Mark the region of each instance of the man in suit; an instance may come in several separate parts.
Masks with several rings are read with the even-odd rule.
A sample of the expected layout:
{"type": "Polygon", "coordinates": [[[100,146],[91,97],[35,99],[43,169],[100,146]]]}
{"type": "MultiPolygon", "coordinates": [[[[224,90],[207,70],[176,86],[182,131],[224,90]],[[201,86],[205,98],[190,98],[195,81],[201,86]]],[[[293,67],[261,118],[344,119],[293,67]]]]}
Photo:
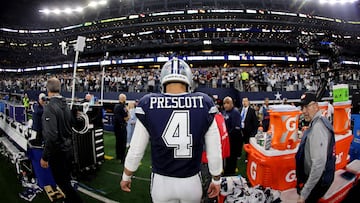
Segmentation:
{"type": "Polygon", "coordinates": [[[234,108],[234,103],[231,97],[227,96],[228,97],[225,97],[223,101],[224,105],[224,111],[222,112],[225,120],[226,127],[228,131],[229,138],[230,144],[230,156],[227,158],[225,160],[224,175],[228,176],[232,175],[236,175],[237,157],[241,156],[243,142],[240,125],[241,117],[239,111],[235,106],[234,108]]]}
{"type": "Polygon", "coordinates": [[[258,126],[259,126],[259,122],[258,120],[254,109],[250,107],[250,103],[248,99],[249,98],[244,97],[242,101],[242,108],[240,112],[241,112],[241,131],[243,136],[243,140],[245,144],[248,144],[249,142],[250,137],[254,137],[257,132],[258,126]]]}

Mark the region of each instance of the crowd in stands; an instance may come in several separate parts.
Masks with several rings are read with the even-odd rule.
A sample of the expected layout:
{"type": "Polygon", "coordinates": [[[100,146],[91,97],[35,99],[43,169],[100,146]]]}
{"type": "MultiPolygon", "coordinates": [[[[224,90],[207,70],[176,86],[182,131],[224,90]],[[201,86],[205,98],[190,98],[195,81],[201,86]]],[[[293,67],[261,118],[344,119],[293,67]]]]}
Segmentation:
{"type": "MultiPolygon", "coordinates": [[[[226,67],[215,66],[211,67],[201,67],[193,68],[193,79],[195,88],[199,87],[216,88],[235,88],[241,91],[249,92],[268,91],[287,91],[310,90],[317,90],[320,85],[320,78],[315,75],[312,70],[307,68],[275,67],[255,67],[251,68],[245,67],[226,67]]],[[[104,83],[104,92],[160,92],[160,69],[136,69],[114,68],[105,72],[104,83]]],[[[70,92],[72,88],[73,74],[70,70],[69,72],[56,72],[52,74],[37,73],[17,75],[13,77],[3,74],[0,77],[0,91],[6,91],[19,92],[30,90],[46,91],[46,82],[49,77],[55,76],[60,79],[62,86],[62,91],[66,91],[70,92]]],[[[76,91],[87,92],[101,92],[102,72],[86,69],[76,74],[76,91]]],[[[360,70],[348,68],[334,72],[323,70],[328,72],[328,84],[330,89],[333,84],[342,82],[349,83],[351,89],[360,89],[360,85],[356,82],[360,77],[360,70]]]]}

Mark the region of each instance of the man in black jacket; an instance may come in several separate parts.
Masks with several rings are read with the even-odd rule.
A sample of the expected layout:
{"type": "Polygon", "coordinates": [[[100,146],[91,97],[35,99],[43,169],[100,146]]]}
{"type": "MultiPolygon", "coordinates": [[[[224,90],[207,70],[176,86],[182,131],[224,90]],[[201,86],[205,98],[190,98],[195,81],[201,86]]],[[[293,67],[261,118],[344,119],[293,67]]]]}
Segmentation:
{"type": "Polygon", "coordinates": [[[247,97],[243,98],[242,103],[243,105],[241,111],[241,128],[243,135],[244,139],[244,143],[249,143],[249,139],[250,137],[254,137],[257,132],[258,126],[259,126],[259,122],[258,120],[254,109],[250,107],[250,102],[247,97]]]}
{"type": "Polygon", "coordinates": [[[41,167],[47,168],[51,165],[51,170],[56,183],[65,194],[65,203],[81,203],[82,201],[80,197],[71,185],[71,169],[73,156],[72,147],[72,128],[71,124],[73,119],[72,114],[65,100],[60,94],[61,82],[56,78],[52,78],[47,81],[47,89],[50,100],[48,105],[44,109],[42,118],[43,130],[43,136],[45,144],[43,154],[40,163],[41,167]]]}
{"type": "Polygon", "coordinates": [[[114,110],[114,131],[116,139],[116,159],[117,159],[123,164],[125,160],[125,155],[127,139],[127,130],[126,128],[129,117],[128,111],[126,105],[126,95],[124,94],[120,94],[119,97],[119,103],[115,105],[114,110]]]}
{"type": "Polygon", "coordinates": [[[224,174],[225,176],[236,175],[237,158],[241,156],[243,141],[241,133],[240,124],[241,117],[239,111],[234,105],[233,101],[231,97],[227,96],[228,97],[225,97],[223,101],[224,105],[224,110],[222,113],[224,117],[225,121],[226,128],[228,131],[229,140],[230,144],[230,155],[229,157],[225,159],[225,163],[224,174]]]}
{"type": "MultiPolygon", "coordinates": [[[[242,101],[242,108],[240,112],[241,118],[241,130],[243,137],[244,144],[248,144],[249,142],[250,137],[254,137],[257,132],[258,126],[259,126],[259,122],[254,109],[250,107],[250,101],[247,99],[249,98],[244,97],[242,101]]],[[[246,158],[245,162],[247,162],[247,155],[246,153],[246,158]]]]}

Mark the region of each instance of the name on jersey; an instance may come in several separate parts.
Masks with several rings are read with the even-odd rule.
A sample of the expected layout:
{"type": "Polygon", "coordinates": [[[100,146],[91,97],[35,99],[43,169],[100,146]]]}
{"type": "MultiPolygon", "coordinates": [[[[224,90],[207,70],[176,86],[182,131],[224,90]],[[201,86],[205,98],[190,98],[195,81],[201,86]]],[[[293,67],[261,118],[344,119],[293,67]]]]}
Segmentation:
{"type": "Polygon", "coordinates": [[[156,108],[158,109],[163,108],[167,109],[167,108],[171,109],[172,108],[203,108],[203,96],[194,96],[184,97],[181,96],[177,97],[150,97],[150,107],[148,108],[152,109],[156,108]]]}

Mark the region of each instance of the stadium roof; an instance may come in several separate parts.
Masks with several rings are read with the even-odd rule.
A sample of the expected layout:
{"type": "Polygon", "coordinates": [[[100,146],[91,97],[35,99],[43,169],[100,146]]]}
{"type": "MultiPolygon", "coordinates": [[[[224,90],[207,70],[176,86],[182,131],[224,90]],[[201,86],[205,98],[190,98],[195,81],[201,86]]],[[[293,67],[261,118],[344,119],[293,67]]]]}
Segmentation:
{"type": "MultiPolygon", "coordinates": [[[[9,0],[1,2],[0,11],[0,27],[19,28],[40,28],[59,27],[89,21],[122,16],[120,15],[137,14],[147,12],[163,10],[174,10],[196,8],[194,9],[221,8],[259,8],[275,10],[287,10],[302,13],[327,17],[340,18],[346,20],[360,21],[360,1],[351,4],[337,3],[330,4],[324,3],[320,4],[318,0],[226,0],[106,0],[107,4],[97,8],[88,8],[82,12],[70,14],[66,13],[57,14],[51,13],[47,15],[38,11],[44,9],[64,9],[68,8],[70,10],[79,7],[87,7],[92,0],[9,0]]],[[[335,0],[327,0],[324,2],[337,1],[335,0]]],[[[102,0],[97,0],[94,2],[99,2],[102,0]]]]}
{"type": "MultiPolygon", "coordinates": [[[[51,19],[47,16],[42,15],[38,11],[45,6],[58,7],[66,5],[66,4],[71,6],[73,0],[10,0],[8,1],[2,1],[0,8],[0,26],[4,26],[14,28],[37,28],[60,25],[68,24],[67,19],[65,18],[53,18],[51,19]]],[[[76,3],[85,3],[89,0],[76,0],[76,3]]]]}

